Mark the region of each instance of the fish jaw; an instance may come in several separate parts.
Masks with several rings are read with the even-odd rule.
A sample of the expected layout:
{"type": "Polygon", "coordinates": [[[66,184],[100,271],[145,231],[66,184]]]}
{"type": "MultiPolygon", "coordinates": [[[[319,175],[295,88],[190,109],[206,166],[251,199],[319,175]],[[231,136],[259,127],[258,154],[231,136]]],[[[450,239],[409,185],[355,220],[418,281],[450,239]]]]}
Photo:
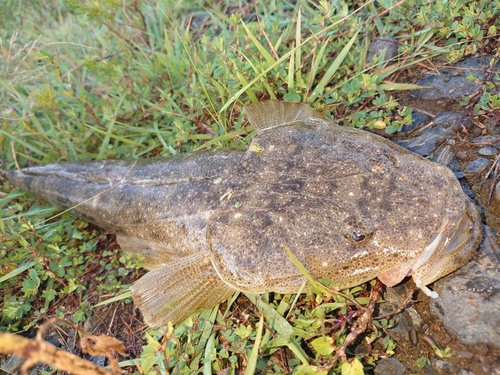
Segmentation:
{"type": "Polygon", "coordinates": [[[431,290],[426,286],[456,270],[463,265],[473,256],[478,245],[482,241],[481,222],[477,208],[468,197],[464,193],[466,207],[465,212],[451,237],[448,237],[447,229],[450,223],[448,219],[444,219],[441,228],[422,254],[415,262],[409,274],[411,275],[417,287],[421,289],[425,294],[432,298],[438,298],[439,296],[437,292],[431,290]]]}
{"type": "Polygon", "coordinates": [[[407,276],[412,275],[417,286],[419,288],[427,295],[433,298],[437,298],[438,297],[437,293],[429,290],[422,282],[422,281],[413,270],[417,270],[431,258],[441,244],[443,238],[443,234],[450,224],[449,220],[444,219],[442,224],[439,230],[433,237],[420,256],[416,259],[397,266],[389,270],[378,276],[379,280],[386,285],[391,287],[399,283],[407,276]]]}
{"type": "Polygon", "coordinates": [[[422,253],[417,259],[409,261],[392,268],[377,277],[386,285],[391,287],[399,283],[407,276],[412,276],[416,286],[431,298],[439,298],[438,293],[429,289],[427,285],[443,277],[459,268],[470,259],[481,240],[481,223],[476,206],[466,197],[465,201],[466,203],[465,212],[461,218],[454,232],[450,233],[451,218],[444,218],[440,227],[422,253]]]}

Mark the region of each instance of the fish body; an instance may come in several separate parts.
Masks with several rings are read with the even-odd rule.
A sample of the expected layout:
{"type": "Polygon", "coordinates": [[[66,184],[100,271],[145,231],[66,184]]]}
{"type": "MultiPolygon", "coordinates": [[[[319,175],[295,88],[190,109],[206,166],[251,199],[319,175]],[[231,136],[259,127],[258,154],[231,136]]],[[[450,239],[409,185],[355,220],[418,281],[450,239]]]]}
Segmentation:
{"type": "Polygon", "coordinates": [[[304,282],[304,276],[291,262],[284,247],[289,248],[315,279],[327,278],[341,288],[351,287],[377,277],[387,285],[394,286],[409,274],[427,295],[438,297],[425,286],[455,270],[470,258],[481,239],[481,221],[476,207],[462,191],[457,179],[449,169],[410,152],[381,137],[364,131],[337,126],[305,104],[268,101],[247,106],[245,110],[257,133],[248,149],[207,150],[168,157],[130,161],[96,161],[85,163],[60,163],[14,171],[2,171],[2,176],[20,188],[34,193],[57,205],[69,208],[83,218],[117,234],[117,240],[125,251],[142,254],[150,271],[132,286],[132,293],[148,324],[155,327],[181,320],[198,308],[211,307],[225,300],[236,290],[252,293],[266,292],[297,293],[304,282]]]}

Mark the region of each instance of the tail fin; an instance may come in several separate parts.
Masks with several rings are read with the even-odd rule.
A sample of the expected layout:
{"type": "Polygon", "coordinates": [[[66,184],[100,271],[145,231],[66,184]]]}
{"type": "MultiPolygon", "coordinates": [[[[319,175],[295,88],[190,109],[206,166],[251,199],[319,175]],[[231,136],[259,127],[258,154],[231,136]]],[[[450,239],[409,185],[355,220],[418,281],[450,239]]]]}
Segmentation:
{"type": "Polygon", "coordinates": [[[137,281],[131,288],[133,298],[143,314],[145,322],[152,327],[160,327],[166,325],[170,320],[174,324],[184,319],[200,308],[210,308],[230,297],[235,291],[222,281],[216,273],[208,256],[200,252],[167,264],[150,272],[137,281]]]}

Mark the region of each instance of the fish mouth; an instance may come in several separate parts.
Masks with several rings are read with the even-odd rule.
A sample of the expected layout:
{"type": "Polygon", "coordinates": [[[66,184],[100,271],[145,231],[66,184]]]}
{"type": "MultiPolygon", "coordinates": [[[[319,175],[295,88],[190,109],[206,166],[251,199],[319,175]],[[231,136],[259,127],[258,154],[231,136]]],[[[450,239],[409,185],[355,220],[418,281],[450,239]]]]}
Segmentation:
{"type": "Polygon", "coordinates": [[[411,273],[416,285],[432,298],[437,298],[439,294],[430,290],[425,286],[452,272],[460,267],[470,259],[482,238],[481,229],[481,220],[477,208],[467,195],[464,194],[466,203],[465,211],[452,237],[446,237],[450,234],[448,228],[451,223],[449,219],[445,218],[438,232],[432,237],[431,241],[422,254],[413,265],[411,273]]]}

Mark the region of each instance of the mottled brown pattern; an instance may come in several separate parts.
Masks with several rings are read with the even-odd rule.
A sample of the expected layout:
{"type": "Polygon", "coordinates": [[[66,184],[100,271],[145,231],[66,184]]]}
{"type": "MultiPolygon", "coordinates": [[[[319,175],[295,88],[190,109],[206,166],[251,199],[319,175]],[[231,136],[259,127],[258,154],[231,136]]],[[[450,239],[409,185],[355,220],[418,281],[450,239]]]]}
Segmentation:
{"type": "Polygon", "coordinates": [[[461,266],[470,256],[480,238],[480,221],[475,207],[465,195],[452,172],[446,168],[422,158],[380,137],[360,130],[341,127],[321,119],[322,115],[303,104],[269,101],[247,106],[246,111],[258,133],[249,149],[213,150],[150,160],[93,162],[81,164],[56,164],[3,173],[13,184],[39,195],[55,204],[73,208],[73,212],[98,225],[115,232],[124,250],[145,255],[147,268],[154,269],[132,287],[134,298],[143,311],[147,323],[156,326],[182,319],[193,309],[212,306],[228,297],[233,289],[256,293],[269,291],[296,293],[304,279],[288,258],[283,246],[288,246],[315,278],[327,277],[341,287],[354,286],[378,276],[390,286],[410,273],[428,294],[426,285],[461,266]],[[429,258],[416,267],[415,262],[424,254],[424,250],[435,238],[436,247],[427,252],[429,258]],[[460,227],[460,240],[456,249],[445,249],[460,227]]]}

